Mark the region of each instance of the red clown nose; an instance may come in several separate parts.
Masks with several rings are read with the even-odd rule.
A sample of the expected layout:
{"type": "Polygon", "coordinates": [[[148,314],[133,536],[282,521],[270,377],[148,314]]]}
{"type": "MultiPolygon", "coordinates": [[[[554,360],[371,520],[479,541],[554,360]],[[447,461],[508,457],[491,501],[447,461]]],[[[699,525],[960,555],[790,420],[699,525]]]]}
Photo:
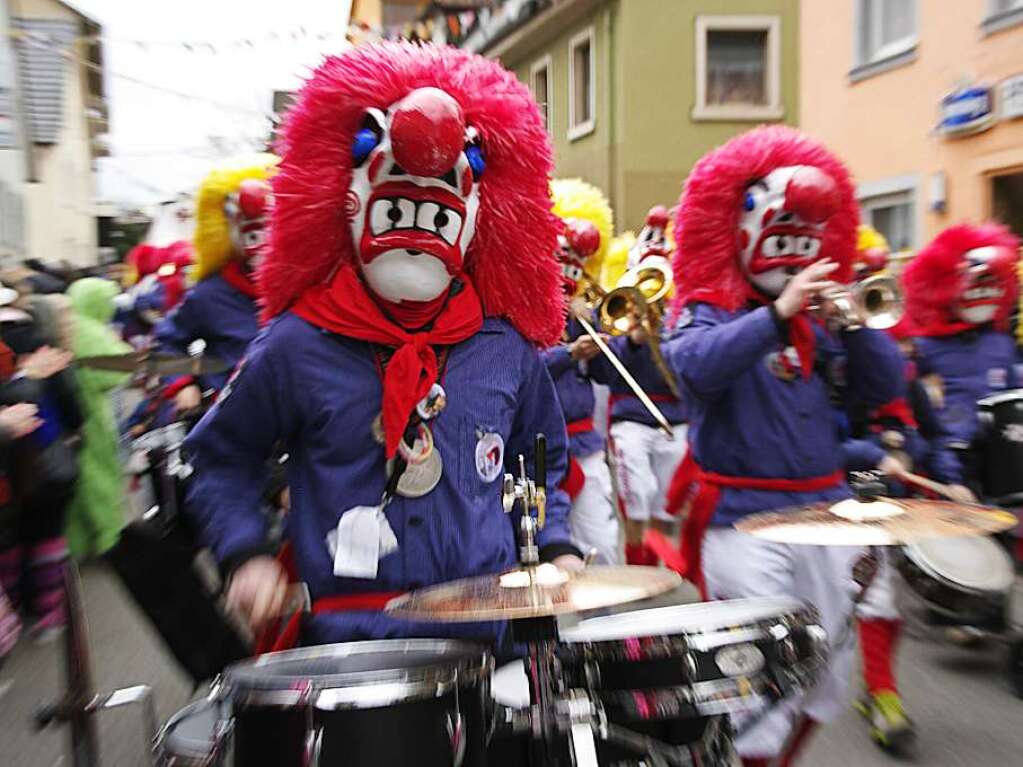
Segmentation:
{"type": "Polygon", "coordinates": [[[596,252],[600,245],[600,232],[592,222],[572,219],[566,222],[565,233],[566,239],[572,250],[582,258],[588,258],[596,252]]]}
{"type": "Polygon", "coordinates": [[[265,215],[269,206],[270,188],[266,182],[256,179],[246,179],[240,183],[238,195],[238,205],[240,210],[245,218],[259,218],[265,215]]]}
{"type": "Polygon", "coordinates": [[[391,129],[392,150],[396,161],[405,170],[413,175],[427,177],[442,176],[454,166],[464,147],[465,137],[464,119],[459,104],[445,92],[435,87],[424,87],[412,91],[398,105],[392,118],[391,129]]]}
{"type": "Polygon", "coordinates": [[[805,221],[815,223],[823,223],[841,208],[841,200],[838,186],[833,178],[818,168],[811,166],[803,166],[797,170],[790,180],[786,188],[784,209],[797,215],[805,221]]]}
{"type": "Polygon", "coordinates": [[[669,220],[669,212],[663,205],[656,205],[649,211],[645,222],[647,226],[663,229],[667,227],[669,220]]]}

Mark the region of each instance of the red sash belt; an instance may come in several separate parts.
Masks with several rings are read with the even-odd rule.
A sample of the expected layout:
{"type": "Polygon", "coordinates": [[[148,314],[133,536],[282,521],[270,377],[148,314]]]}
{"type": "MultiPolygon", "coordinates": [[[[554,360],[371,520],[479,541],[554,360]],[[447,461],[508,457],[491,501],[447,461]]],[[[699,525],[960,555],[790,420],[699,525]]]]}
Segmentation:
{"type": "Polygon", "coordinates": [[[567,423],[567,434],[571,436],[592,431],[595,429],[593,417],[590,417],[577,420],[567,423]]]}
{"type": "Polygon", "coordinates": [[[696,584],[705,595],[701,557],[702,541],[719,501],[721,488],[764,490],[782,492],[815,492],[839,485],[844,479],[844,472],[839,470],[827,475],[794,479],[729,476],[703,470],[694,460],[690,451],[674,475],[668,494],[666,508],[669,513],[678,514],[687,500],[691,500],[691,506],[683,527],[680,544],[681,566],[680,573],[696,584]]]}
{"type": "MultiPolygon", "coordinates": [[[[665,393],[649,393],[648,396],[651,401],[658,402],[666,402],[673,403],[681,401],[673,395],[665,393]]],[[[627,399],[639,399],[636,395],[630,392],[621,392],[619,393],[613,393],[609,395],[609,407],[615,403],[627,399]]]]}
{"type": "MultiPolygon", "coordinates": [[[[381,611],[387,603],[398,596],[402,596],[404,592],[367,592],[324,597],[316,600],[310,608],[313,615],[335,612],[362,611],[381,611]]],[[[297,646],[301,627],[302,611],[295,611],[281,629],[279,619],[259,636],[256,645],[256,654],[261,654],[291,649],[297,646]]]]}

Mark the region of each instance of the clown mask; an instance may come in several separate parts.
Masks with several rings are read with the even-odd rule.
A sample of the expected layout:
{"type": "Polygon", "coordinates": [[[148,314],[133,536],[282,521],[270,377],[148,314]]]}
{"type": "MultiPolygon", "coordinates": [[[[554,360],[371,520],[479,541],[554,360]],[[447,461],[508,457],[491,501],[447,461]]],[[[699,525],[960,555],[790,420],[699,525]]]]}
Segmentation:
{"type": "Polygon", "coordinates": [[[247,270],[257,270],[264,255],[266,240],[266,224],[271,202],[270,186],[266,181],[258,179],[247,179],[242,181],[237,191],[227,196],[224,207],[232,248],[247,270]]]}
{"type": "Polygon", "coordinates": [[[969,250],[964,254],[965,270],[964,286],[956,307],[959,317],[967,323],[979,325],[991,322],[995,317],[1004,299],[1005,290],[993,266],[998,259],[1005,257],[1004,249],[993,246],[986,246],[969,250]]]}
{"type": "Polygon", "coordinates": [[[574,296],[585,274],[585,263],[600,247],[600,235],[596,226],[588,221],[577,219],[565,219],[565,231],[558,236],[558,258],[562,271],[562,285],[567,296],[574,296]]]}
{"type": "Polygon", "coordinates": [[[389,302],[429,302],[445,294],[453,278],[463,271],[467,251],[474,235],[479,201],[479,184],[485,165],[477,131],[466,123],[460,106],[447,92],[423,86],[383,110],[369,108],[352,144],[353,170],[347,203],[353,244],[366,283],[377,296],[389,302]]]}
{"type": "Polygon", "coordinates": [[[669,213],[665,207],[659,205],[654,207],[648,212],[645,224],[639,234],[635,243],[628,253],[627,262],[627,268],[631,269],[637,266],[644,258],[653,257],[669,258],[670,254],[666,235],[666,231],[669,221],[669,213]]]}
{"type": "Polygon", "coordinates": [[[748,280],[756,290],[771,298],[779,296],[792,276],[826,255],[821,252],[828,219],[840,209],[839,189],[835,180],[815,166],[789,166],[777,168],[748,186],[741,202],[737,243],[741,269],[748,280]]]}

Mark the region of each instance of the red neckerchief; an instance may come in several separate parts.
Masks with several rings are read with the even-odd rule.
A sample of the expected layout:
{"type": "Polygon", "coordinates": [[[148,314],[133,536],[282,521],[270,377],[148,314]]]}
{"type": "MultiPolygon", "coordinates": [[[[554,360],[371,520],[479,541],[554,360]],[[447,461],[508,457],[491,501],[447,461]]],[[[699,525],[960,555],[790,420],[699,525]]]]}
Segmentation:
{"type": "MultiPolygon", "coordinates": [[[[815,335],[812,323],[807,313],[803,311],[788,319],[786,323],[788,330],[788,343],[794,347],[797,353],[803,378],[808,381],[813,371],[815,356],[815,335]]],[[[711,288],[699,288],[686,297],[687,302],[701,302],[726,310],[730,309],[730,304],[723,290],[711,288]]],[[[773,301],[748,285],[748,300],[766,306],[773,301]]]]}
{"type": "MultiPolygon", "coordinates": [[[[916,429],[918,425],[911,407],[903,396],[892,400],[873,411],[870,415],[870,420],[875,423],[883,419],[888,418],[894,419],[904,426],[909,428],[916,429]]],[[[878,425],[874,430],[879,431],[882,429],[878,425]]]]}
{"type": "Polygon", "coordinates": [[[306,290],[292,309],[295,314],[312,324],[334,333],[396,348],[384,374],[382,418],[385,435],[386,456],[394,456],[413,408],[427,393],[438,377],[438,362],[433,346],[454,344],[469,338],[481,329],[483,321],[482,305],[473,284],[465,279],[462,289],[451,297],[434,321],[431,329],[411,333],[389,320],[368,292],[352,267],[341,268],[330,283],[306,290]]]}
{"type": "Polygon", "coordinates": [[[929,337],[945,337],[958,334],[964,332],[977,329],[982,326],[976,325],[962,321],[952,321],[938,320],[933,322],[924,324],[914,324],[912,334],[916,336],[929,337]]]}
{"type": "Polygon", "coordinates": [[[4,343],[0,340],[0,382],[4,382],[16,373],[16,361],[14,352],[4,343]]]}
{"type": "Polygon", "coordinates": [[[258,294],[257,287],[250,274],[244,270],[240,262],[236,260],[231,260],[220,271],[221,275],[226,282],[240,292],[254,300],[258,298],[258,294]]]}

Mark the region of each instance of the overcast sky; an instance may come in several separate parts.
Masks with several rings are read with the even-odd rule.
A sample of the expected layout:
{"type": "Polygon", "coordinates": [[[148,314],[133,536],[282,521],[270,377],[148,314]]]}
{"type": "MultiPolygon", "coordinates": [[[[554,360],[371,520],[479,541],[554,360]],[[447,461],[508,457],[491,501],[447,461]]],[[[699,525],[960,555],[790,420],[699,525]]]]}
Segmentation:
{"type": "Polygon", "coordinates": [[[72,4],[103,25],[106,79],[111,128],[109,137],[112,157],[99,160],[98,194],[101,200],[125,204],[148,204],[192,189],[218,159],[259,149],[268,132],[273,90],[293,90],[324,54],[343,48],[349,0],[72,0],[72,4]]]}

